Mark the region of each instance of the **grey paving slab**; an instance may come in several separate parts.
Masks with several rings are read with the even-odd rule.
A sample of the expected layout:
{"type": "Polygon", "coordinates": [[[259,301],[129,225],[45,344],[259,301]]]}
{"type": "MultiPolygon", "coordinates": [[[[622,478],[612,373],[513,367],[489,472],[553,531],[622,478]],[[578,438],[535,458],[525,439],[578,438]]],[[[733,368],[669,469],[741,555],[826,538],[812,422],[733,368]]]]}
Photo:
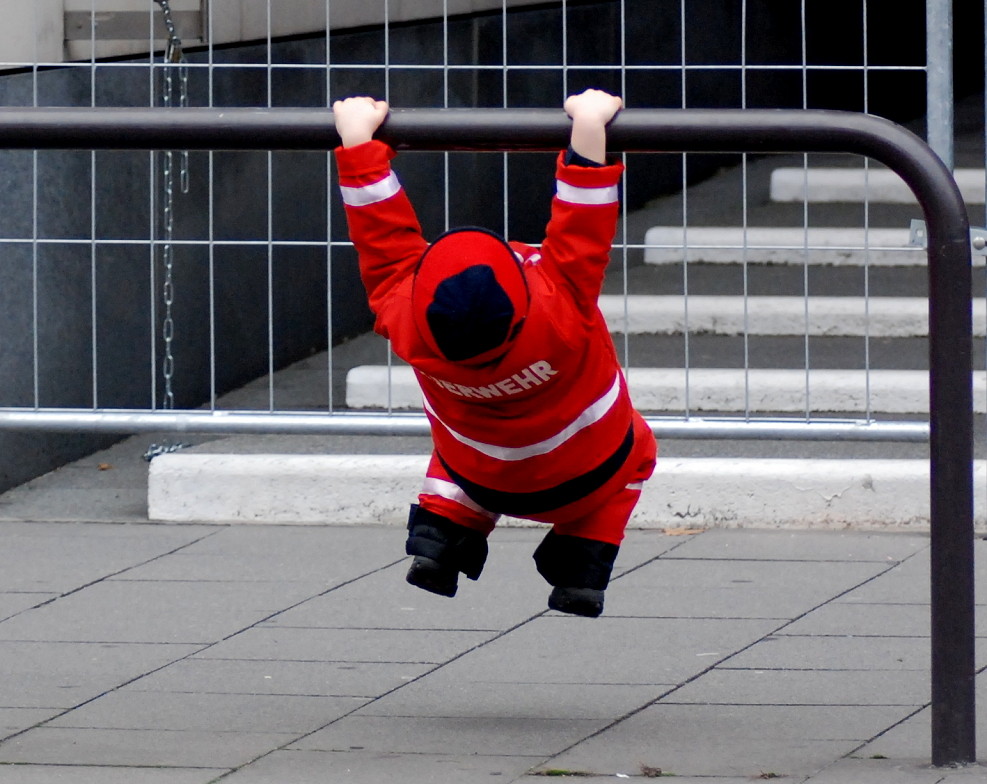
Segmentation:
{"type": "MultiPolygon", "coordinates": [[[[707,531],[684,533],[678,533],[673,530],[642,530],[630,529],[625,532],[625,536],[620,549],[615,567],[615,574],[619,574],[628,568],[634,567],[670,551],[678,551],[685,546],[703,538],[707,535],[707,531]]],[[[544,535],[544,530],[536,529],[538,533],[538,542],[544,535]]]]}
{"type": "Polygon", "coordinates": [[[135,487],[98,487],[94,488],[74,487],[70,488],[56,487],[47,487],[42,491],[36,487],[29,498],[18,494],[7,497],[0,512],[4,519],[10,520],[102,522],[139,521],[147,519],[147,490],[135,487]]]}
{"type": "MultiPolygon", "coordinates": [[[[877,755],[894,760],[927,760],[931,758],[931,710],[927,708],[916,713],[905,721],[875,739],[860,750],[859,755],[866,758],[877,755]]],[[[984,759],[984,752],[987,747],[987,728],[983,719],[983,707],[987,698],[987,683],[984,679],[984,674],[979,674],[976,686],[976,700],[979,707],[976,731],[976,746],[979,751],[978,758],[984,759]]]]}
{"type": "Polygon", "coordinates": [[[0,589],[7,592],[28,591],[32,592],[63,593],[159,557],[220,530],[210,526],[162,526],[144,525],[1,522],[0,532],[4,545],[0,550],[0,589]]]}
{"type": "Polygon", "coordinates": [[[916,637],[814,636],[789,636],[781,634],[764,640],[740,653],[730,661],[730,666],[758,669],[778,668],[786,669],[928,671],[930,664],[930,645],[928,639],[916,637]]]}
{"type": "Polygon", "coordinates": [[[987,780],[987,764],[981,762],[973,764],[961,766],[960,768],[951,770],[943,770],[944,776],[942,780],[944,784],[968,784],[987,780]]]}
{"type": "Polygon", "coordinates": [[[133,692],[125,688],[108,694],[60,716],[45,726],[53,728],[152,730],[186,730],[219,731],[230,733],[276,733],[303,734],[317,729],[365,704],[366,698],[289,695],[146,692],[133,692]]]}
{"type": "Polygon", "coordinates": [[[856,756],[856,758],[840,760],[809,778],[810,784],[890,784],[939,784],[945,782],[954,781],[954,773],[965,777],[973,773],[980,780],[987,780],[987,770],[978,766],[966,772],[932,767],[926,762],[915,761],[909,762],[867,758],[856,756]]]}
{"type": "MultiPolygon", "coordinates": [[[[624,777],[635,780],[666,777],[675,779],[675,784],[749,784],[753,781],[757,781],[762,776],[681,776],[676,773],[660,774],[656,772],[661,769],[642,764],[636,773],[623,773],[620,778],[624,777]]],[[[607,775],[603,774],[597,775],[589,771],[569,771],[549,774],[543,771],[537,771],[528,776],[523,776],[517,780],[518,784],[544,784],[546,777],[554,780],[557,776],[564,781],[572,777],[581,784],[613,784],[620,779],[611,774],[607,775]]]]}
{"type": "MultiPolygon", "coordinates": [[[[282,627],[333,628],[353,628],[368,627],[402,629],[445,628],[495,631],[507,629],[547,609],[547,598],[550,588],[535,571],[533,563],[502,565],[492,558],[478,582],[462,578],[456,596],[451,598],[434,595],[411,586],[404,580],[409,561],[403,561],[392,568],[386,569],[307,601],[271,619],[266,625],[282,627]]],[[[500,547],[493,555],[509,555],[513,558],[527,555],[525,546],[500,547]]]]}
{"type": "Polygon", "coordinates": [[[928,637],[930,633],[930,610],[928,604],[876,604],[845,601],[833,601],[811,612],[785,627],[785,634],[829,636],[833,635],[862,634],[874,636],[888,636],[928,637]]]}
{"type": "Polygon", "coordinates": [[[909,709],[901,707],[860,707],[850,712],[839,706],[742,706],[670,705],[658,703],[552,759],[542,767],[592,771],[609,775],[636,773],[642,764],[679,776],[741,776],[755,779],[764,774],[796,778],[814,773],[833,761],[851,752],[865,740],[901,718],[909,709]]]}
{"type": "Polygon", "coordinates": [[[6,784],[207,784],[226,771],[222,769],[165,767],[111,767],[99,766],[12,764],[0,766],[0,779],[6,784]]]}
{"type": "Polygon", "coordinates": [[[173,554],[128,571],[122,578],[147,580],[258,581],[308,581],[330,586],[354,579],[404,556],[404,532],[394,528],[368,526],[358,529],[351,527],[311,527],[234,525],[219,530],[213,535],[196,542],[173,554]]]}
{"type": "Polygon", "coordinates": [[[879,574],[887,566],[869,562],[812,562],[729,560],[706,560],[700,569],[693,560],[662,557],[619,579],[619,587],[607,601],[607,614],[621,616],[751,618],[792,619],[839,594],[879,574]]]}
{"type": "Polygon", "coordinates": [[[883,562],[903,560],[929,547],[929,536],[901,533],[865,533],[861,532],[719,529],[710,529],[698,537],[693,537],[674,553],[678,558],[829,561],[868,561],[883,562]]]}
{"type": "MultiPolygon", "coordinates": [[[[889,603],[928,604],[930,592],[930,559],[921,554],[902,563],[870,583],[862,586],[839,600],[871,603],[889,603]]],[[[987,605],[987,540],[977,537],[974,545],[975,563],[975,590],[977,605],[987,605]]]]}
{"type": "Polygon", "coordinates": [[[490,639],[493,633],[457,630],[341,629],[323,629],[259,627],[250,629],[204,651],[198,658],[211,659],[246,659],[274,661],[378,662],[442,663],[490,639]]]}
{"type": "Polygon", "coordinates": [[[122,441],[8,491],[0,496],[0,519],[20,521],[138,522],[147,523],[147,463],[142,457],[150,444],[196,443],[204,439],[186,434],[177,439],[173,434],[143,434],[122,441]]]}
{"type": "Polygon", "coordinates": [[[495,681],[531,684],[576,683],[582,684],[649,685],[673,683],[693,676],[712,666],[721,659],[759,639],[773,627],[774,621],[754,620],[617,618],[603,617],[591,620],[550,613],[493,640],[447,666],[460,674],[464,681],[495,681]]]}
{"type": "Polygon", "coordinates": [[[216,642],[320,591],[323,586],[313,583],[281,583],[275,591],[269,584],[246,582],[193,582],[105,580],[39,608],[0,623],[0,640],[205,643],[216,642]]]}
{"type": "Polygon", "coordinates": [[[890,705],[921,706],[929,700],[929,676],[925,671],[843,670],[736,669],[717,668],[677,690],[666,702],[705,704],[760,705],[890,705]]]}
{"type": "Polygon", "coordinates": [[[482,674],[468,680],[463,680],[461,668],[445,668],[370,703],[359,712],[364,716],[520,718],[549,719],[573,718],[584,719],[618,719],[656,699],[671,688],[669,684],[629,685],[574,683],[523,683],[477,680],[482,674]]]}
{"type": "MultiPolygon", "coordinates": [[[[658,769],[642,764],[636,773],[622,774],[625,778],[660,778],[664,775],[669,778],[674,778],[675,784],[748,784],[759,779],[761,776],[728,776],[704,777],[681,776],[677,774],[661,774],[655,773],[658,769]]],[[[615,780],[620,780],[613,775],[595,775],[591,772],[579,771],[556,773],[549,774],[543,771],[538,771],[534,773],[517,779],[518,784],[544,784],[546,777],[553,779],[557,776],[564,780],[572,777],[581,784],[614,784],[615,780]]]]}
{"type": "Polygon", "coordinates": [[[41,708],[61,710],[72,707],[199,650],[199,646],[164,644],[83,643],[39,642],[7,642],[0,642],[0,659],[3,663],[4,676],[0,681],[0,706],[8,708],[41,708]]]}
{"type": "Polygon", "coordinates": [[[176,662],[129,685],[131,691],[166,691],[191,693],[352,697],[369,698],[383,694],[412,680],[434,668],[434,664],[370,662],[337,663],[321,661],[293,661],[205,659],[195,657],[176,662]]]}
{"type": "Polygon", "coordinates": [[[183,768],[236,768],[292,740],[291,734],[170,730],[107,729],[93,728],[85,729],[40,727],[0,744],[0,763],[25,763],[55,765],[118,766],[161,766],[183,768]]]}
{"type": "Polygon", "coordinates": [[[400,717],[366,716],[356,713],[292,744],[289,748],[316,751],[343,751],[357,749],[375,752],[395,752],[409,755],[427,754],[530,756],[555,754],[599,730],[607,724],[606,720],[569,718],[551,719],[520,717],[400,717]]]}
{"type": "Polygon", "coordinates": [[[224,784],[270,784],[277,782],[296,784],[326,784],[343,780],[349,784],[381,784],[385,782],[406,782],[410,784],[462,784],[479,781],[511,782],[540,761],[541,757],[499,754],[487,755],[457,753],[453,750],[446,754],[379,752],[362,749],[326,752],[291,749],[272,753],[223,779],[224,784]]]}

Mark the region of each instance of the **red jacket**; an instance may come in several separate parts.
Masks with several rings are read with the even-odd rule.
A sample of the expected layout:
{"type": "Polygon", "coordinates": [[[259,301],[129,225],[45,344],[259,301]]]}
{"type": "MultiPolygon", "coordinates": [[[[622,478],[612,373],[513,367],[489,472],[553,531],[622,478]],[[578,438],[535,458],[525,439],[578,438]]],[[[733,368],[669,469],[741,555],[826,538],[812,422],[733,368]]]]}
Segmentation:
{"type": "Polygon", "coordinates": [[[621,477],[639,473],[641,449],[654,451],[653,438],[633,409],[607,325],[597,305],[616,225],[621,163],[597,168],[565,165],[562,153],[557,162],[557,192],[542,248],[510,243],[521,258],[531,300],[524,326],[504,355],[484,365],[447,361],[416,328],[411,295],[415,268],[427,246],[413,209],[389,164],[395,153],[382,142],[374,141],[335,152],[350,234],[359,254],[361,275],[376,319],[375,331],[390,340],[395,354],[413,366],[422,389],[436,452],[454,481],[477,503],[491,511],[525,517],[573,503],[606,485],[621,486],[621,477]],[[633,443],[650,437],[651,444],[633,443]]]}

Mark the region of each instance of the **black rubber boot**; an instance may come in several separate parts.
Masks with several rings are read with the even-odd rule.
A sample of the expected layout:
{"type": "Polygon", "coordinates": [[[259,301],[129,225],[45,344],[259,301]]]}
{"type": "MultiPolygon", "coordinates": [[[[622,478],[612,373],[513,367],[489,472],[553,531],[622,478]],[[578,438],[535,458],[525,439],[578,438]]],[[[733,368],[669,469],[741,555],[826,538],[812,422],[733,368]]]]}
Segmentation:
{"type": "Polygon", "coordinates": [[[594,618],[602,614],[604,603],[604,591],[590,588],[555,587],[550,594],[548,601],[549,608],[560,612],[594,618]]]}
{"type": "Polygon", "coordinates": [[[449,597],[455,596],[458,586],[458,574],[462,571],[469,579],[476,580],[480,576],[488,553],[486,535],[472,529],[459,525],[440,515],[412,504],[408,524],[409,535],[406,544],[406,554],[415,556],[406,578],[409,583],[430,592],[449,597]]]}
{"type": "Polygon", "coordinates": [[[602,612],[604,604],[604,595],[619,549],[617,545],[579,537],[557,534],[553,529],[546,536],[533,555],[539,573],[554,587],[548,599],[548,608],[566,613],[589,617],[598,617],[602,612]]]}
{"type": "Polygon", "coordinates": [[[444,566],[438,562],[425,556],[415,556],[406,577],[407,582],[415,586],[436,594],[451,597],[455,596],[458,586],[458,571],[453,568],[444,566]]]}

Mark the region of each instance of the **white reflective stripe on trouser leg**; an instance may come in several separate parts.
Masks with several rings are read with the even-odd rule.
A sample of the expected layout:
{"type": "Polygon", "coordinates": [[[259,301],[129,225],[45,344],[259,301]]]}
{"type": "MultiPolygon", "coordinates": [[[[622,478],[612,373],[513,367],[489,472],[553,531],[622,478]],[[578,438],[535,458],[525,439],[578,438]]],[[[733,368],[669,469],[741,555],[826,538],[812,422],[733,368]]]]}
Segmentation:
{"type": "Polygon", "coordinates": [[[501,515],[489,511],[480,506],[473,501],[454,483],[432,477],[426,477],[422,486],[422,494],[438,496],[457,503],[487,517],[495,523],[501,515]]]}
{"type": "Polygon", "coordinates": [[[385,200],[395,195],[402,189],[396,174],[392,171],[383,179],[368,185],[356,187],[339,185],[343,202],[347,205],[353,207],[365,206],[385,200]]]}
{"type": "Polygon", "coordinates": [[[600,187],[581,187],[557,180],[557,194],[559,199],[569,203],[585,205],[603,205],[618,202],[618,189],[616,185],[600,187]]]}

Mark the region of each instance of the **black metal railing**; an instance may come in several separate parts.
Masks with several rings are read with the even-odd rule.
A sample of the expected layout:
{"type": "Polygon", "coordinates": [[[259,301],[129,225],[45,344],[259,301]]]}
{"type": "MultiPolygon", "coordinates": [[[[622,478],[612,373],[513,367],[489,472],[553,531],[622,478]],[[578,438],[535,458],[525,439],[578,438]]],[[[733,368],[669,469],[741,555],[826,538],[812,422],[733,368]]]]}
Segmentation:
{"type": "MultiPolygon", "coordinates": [[[[842,112],[785,110],[665,110],[629,109],[613,120],[608,136],[610,150],[633,152],[836,152],[866,155],[892,168],[912,189],[923,211],[928,233],[930,412],[930,438],[932,763],[937,766],[975,762],[973,535],[973,435],[971,261],[969,226],[965,206],[949,170],[921,139],[900,126],[871,115],[842,112]]],[[[0,108],[0,149],[100,149],[329,150],[340,142],[326,109],[142,109],[0,108]]],[[[570,122],[561,111],[544,109],[393,110],[378,135],[400,150],[555,150],[567,145],[570,122]]]]}

